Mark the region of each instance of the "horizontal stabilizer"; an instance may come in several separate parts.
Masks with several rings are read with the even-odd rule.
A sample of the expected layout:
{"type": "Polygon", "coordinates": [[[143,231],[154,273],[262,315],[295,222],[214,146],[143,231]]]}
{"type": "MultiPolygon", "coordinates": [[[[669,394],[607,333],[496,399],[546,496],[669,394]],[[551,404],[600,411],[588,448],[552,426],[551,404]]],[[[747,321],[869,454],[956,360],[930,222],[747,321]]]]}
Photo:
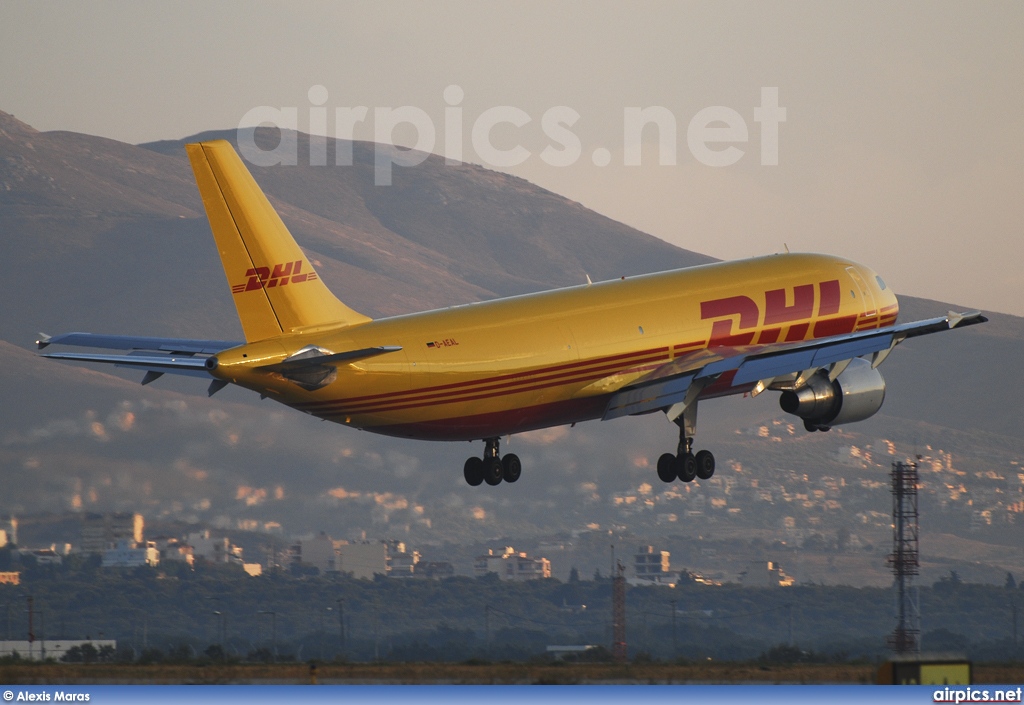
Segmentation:
{"type": "Polygon", "coordinates": [[[38,349],[43,349],[51,345],[62,345],[123,350],[148,350],[172,353],[211,354],[242,345],[241,341],[233,341],[169,338],[109,335],[74,332],[50,337],[42,334],[37,342],[38,349]]]}
{"type": "MultiPolygon", "coordinates": [[[[52,359],[113,364],[119,367],[133,368],[158,373],[168,373],[202,377],[210,377],[206,365],[206,358],[191,357],[186,355],[141,355],[137,354],[117,355],[94,353],[79,353],[57,352],[55,353],[45,353],[40,356],[52,359]]],[[[153,377],[147,375],[147,381],[152,381],[153,377]]]]}

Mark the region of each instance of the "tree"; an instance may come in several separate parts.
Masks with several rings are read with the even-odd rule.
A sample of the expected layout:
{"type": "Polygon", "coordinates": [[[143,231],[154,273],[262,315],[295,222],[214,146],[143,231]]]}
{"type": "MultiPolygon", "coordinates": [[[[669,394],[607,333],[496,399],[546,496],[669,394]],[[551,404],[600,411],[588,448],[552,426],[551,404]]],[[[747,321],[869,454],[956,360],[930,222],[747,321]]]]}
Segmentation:
{"type": "MultiPolygon", "coordinates": [[[[99,660],[100,652],[90,643],[86,643],[79,646],[75,646],[69,649],[62,658],[61,661],[76,663],[93,663],[99,660]]],[[[111,649],[108,645],[105,649],[111,649]]]]}
{"type": "Polygon", "coordinates": [[[576,567],[572,567],[569,575],[568,582],[575,583],[579,582],[579,573],[576,567]]]}
{"type": "Polygon", "coordinates": [[[956,570],[950,570],[949,575],[940,578],[937,582],[933,584],[933,589],[942,592],[948,592],[960,587],[964,583],[956,570]]]}
{"type": "Polygon", "coordinates": [[[1012,572],[1007,572],[1006,576],[1005,585],[1005,589],[1016,589],[1017,584],[1013,575],[1012,572]]]}
{"type": "Polygon", "coordinates": [[[846,526],[841,526],[837,531],[836,543],[837,551],[841,553],[845,552],[849,546],[851,535],[851,533],[846,526]]]}

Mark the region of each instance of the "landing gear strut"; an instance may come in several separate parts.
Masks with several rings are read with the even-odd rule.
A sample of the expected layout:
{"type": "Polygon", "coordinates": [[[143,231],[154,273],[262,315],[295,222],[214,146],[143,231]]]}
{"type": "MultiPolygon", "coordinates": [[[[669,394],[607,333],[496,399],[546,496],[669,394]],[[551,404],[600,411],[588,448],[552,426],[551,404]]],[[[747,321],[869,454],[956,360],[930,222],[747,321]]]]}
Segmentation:
{"type": "Polygon", "coordinates": [[[516,482],[521,474],[521,462],[517,455],[510,453],[500,457],[498,438],[485,439],[485,448],[483,457],[471,457],[464,463],[464,477],[467,483],[472,486],[478,486],[484,482],[494,487],[504,481],[510,483],[516,482]]]}
{"type": "Polygon", "coordinates": [[[684,482],[690,482],[697,478],[704,480],[711,478],[715,471],[715,458],[710,451],[702,450],[694,454],[692,450],[696,423],[696,404],[694,400],[674,421],[679,427],[679,441],[676,454],[666,453],[660,456],[657,465],[658,478],[667,484],[678,478],[684,482]]]}

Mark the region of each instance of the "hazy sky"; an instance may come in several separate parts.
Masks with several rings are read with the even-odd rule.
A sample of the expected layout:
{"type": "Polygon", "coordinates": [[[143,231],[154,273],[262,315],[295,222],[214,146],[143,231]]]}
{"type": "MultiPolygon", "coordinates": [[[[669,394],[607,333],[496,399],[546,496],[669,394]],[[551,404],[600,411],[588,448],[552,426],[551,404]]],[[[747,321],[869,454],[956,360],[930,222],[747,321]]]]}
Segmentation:
{"type": "MultiPolygon", "coordinates": [[[[876,269],[900,292],[1024,316],[1024,3],[1016,2],[554,3],[233,3],[18,3],[0,3],[0,108],[41,130],[73,130],[135,143],[236,126],[255,106],[297,107],[298,129],[310,130],[310,87],[325,87],[328,133],[334,135],[335,109],[366,105],[370,112],[354,136],[373,139],[376,108],[419,107],[436,127],[435,153],[457,143],[446,138],[445,88],[460,86],[461,144],[466,161],[493,164],[474,149],[473,128],[497,106],[515,106],[529,123],[495,125],[489,136],[495,149],[527,149],[525,162],[505,169],[679,246],[728,259],[792,249],[844,254],[876,269]],[[660,165],[656,126],[646,128],[640,166],[624,166],[625,110],[651,107],[675,121],[673,163],[660,165]],[[786,120],[778,125],[778,165],[764,165],[767,123],[755,121],[764,88],[775,88],[786,120]],[[688,135],[730,124],[730,141],[688,143],[688,135]],[[544,127],[544,114],[562,105],[580,116],[559,128],[544,127]],[[709,167],[707,156],[731,148],[738,162],[709,167]],[[552,166],[540,157],[547,146],[571,166],[552,166]],[[566,132],[579,139],[578,159],[564,149],[566,132]]],[[[418,133],[407,125],[393,133],[397,142],[411,143],[418,133]]]]}

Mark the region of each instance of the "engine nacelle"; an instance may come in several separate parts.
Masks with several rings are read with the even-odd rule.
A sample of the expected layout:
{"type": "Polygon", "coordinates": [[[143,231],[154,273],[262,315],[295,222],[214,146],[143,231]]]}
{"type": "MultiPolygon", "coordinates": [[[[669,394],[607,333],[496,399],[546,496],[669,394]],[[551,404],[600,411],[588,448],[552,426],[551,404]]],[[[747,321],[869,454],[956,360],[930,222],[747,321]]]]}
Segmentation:
{"type": "Polygon", "coordinates": [[[878,370],[872,368],[869,361],[856,357],[835,380],[830,382],[826,373],[822,370],[812,376],[806,384],[795,390],[783,392],[780,397],[780,406],[785,412],[799,416],[804,419],[807,430],[826,430],[831,426],[864,420],[877,413],[883,404],[885,393],[885,382],[878,370]]]}

